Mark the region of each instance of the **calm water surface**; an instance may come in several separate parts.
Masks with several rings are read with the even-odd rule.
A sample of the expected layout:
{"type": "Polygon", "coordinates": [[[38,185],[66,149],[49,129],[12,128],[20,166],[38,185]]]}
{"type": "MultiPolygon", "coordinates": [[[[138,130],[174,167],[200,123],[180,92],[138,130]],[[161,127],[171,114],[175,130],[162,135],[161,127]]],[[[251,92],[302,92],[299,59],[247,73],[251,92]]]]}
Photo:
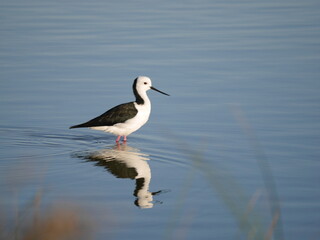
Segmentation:
{"type": "Polygon", "coordinates": [[[315,239],[319,237],[320,211],[319,171],[320,143],[320,5],[319,1],[189,1],[185,2],[113,1],[17,1],[0,1],[1,20],[0,25],[0,109],[1,113],[0,128],[0,207],[3,239],[15,239],[29,226],[33,215],[42,216],[43,221],[52,208],[77,209],[78,217],[87,223],[90,239],[259,239],[273,235],[273,239],[315,239]],[[89,120],[113,106],[133,99],[131,84],[137,75],[146,75],[152,78],[154,86],[172,95],[168,97],[154,92],[148,92],[154,108],[148,124],[130,136],[127,144],[115,145],[115,136],[87,129],[68,130],[69,126],[89,120]]]}

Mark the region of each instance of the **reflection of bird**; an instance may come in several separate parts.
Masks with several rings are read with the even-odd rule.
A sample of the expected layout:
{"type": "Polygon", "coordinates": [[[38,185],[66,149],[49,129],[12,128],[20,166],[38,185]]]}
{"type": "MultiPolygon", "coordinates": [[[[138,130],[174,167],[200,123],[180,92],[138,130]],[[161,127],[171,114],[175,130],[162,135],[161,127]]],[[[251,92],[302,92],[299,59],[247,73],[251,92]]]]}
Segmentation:
{"type": "Polygon", "coordinates": [[[122,135],[125,141],[127,140],[127,136],[141,127],[147,122],[150,114],[151,108],[151,103],[146,93],[150,89],[157,91],[161,93],[169,96],[169,95],[153,87],[150,78],[144,76],[140,76],[134,80],[133,87],[133,91],[137,101],[121,104],[111,109],[99,116],[87,122],[77,125],[72,126],[69,128],[79,128],[88,127],[92,129],[105,131],[113,134],[118,135],[116,142],[120,141],[122,135]]]}
{"type": "Polygon", "coordinates": [[[151,192],[149,190],[149,186],[151,179],[151,171],[149,165],[147,161],[149,160],[148,155],[142,153],[138,150],[134,148],[130,147],[125,144],[122,145],[118,144],[112,149],[104,149],[87,155],[83,157],[90,161],[95,161],[97,166],[101,166],[105,167],[108,171],[118,178],[128,178],[136,180],[136,186],[133,195],[136,197],[135,204],[141,208],[152,208],[154,203],[153,202],[153,196],[163,191],[151,192]]]}

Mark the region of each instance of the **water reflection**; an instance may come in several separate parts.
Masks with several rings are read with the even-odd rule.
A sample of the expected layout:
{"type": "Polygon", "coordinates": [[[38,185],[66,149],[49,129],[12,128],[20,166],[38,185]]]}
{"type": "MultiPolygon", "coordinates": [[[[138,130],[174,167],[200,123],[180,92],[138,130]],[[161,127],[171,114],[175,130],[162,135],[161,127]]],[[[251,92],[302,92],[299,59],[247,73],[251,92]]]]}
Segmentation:
{"type": "Polygon", "coordinates": [[[127,178],[134,179],[136,183],[135,188],[133,194],[136,198],[134,202],[135,205],[141,208],[152,208],[155,203],[161,203],[163,202],[153,200],[153,196],[159,194],[163,192],[163,189],[155,192],[149,192],[149,187],[151,179],[151,170],[147,160],[150,160],[149,155],[140,152],[140,150],[129,146],[125,143],[122,144],[116,144],[113,148],[109,149],[104,149],[87,154],[84,156],[76,156],[86,160],[96,162],[95,166],[99,166],[103,167],[117,178],[127,178]]]}

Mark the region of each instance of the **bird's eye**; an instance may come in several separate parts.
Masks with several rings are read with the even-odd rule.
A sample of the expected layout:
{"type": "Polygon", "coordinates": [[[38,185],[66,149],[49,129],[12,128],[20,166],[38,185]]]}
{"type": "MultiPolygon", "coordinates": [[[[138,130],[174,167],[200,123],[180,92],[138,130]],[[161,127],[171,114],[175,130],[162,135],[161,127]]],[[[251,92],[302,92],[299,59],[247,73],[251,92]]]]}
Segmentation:
{"type": "Polygon", "coordinates": [[[147,85],[147,82],[144,82],[145,85],[147,85]]]}

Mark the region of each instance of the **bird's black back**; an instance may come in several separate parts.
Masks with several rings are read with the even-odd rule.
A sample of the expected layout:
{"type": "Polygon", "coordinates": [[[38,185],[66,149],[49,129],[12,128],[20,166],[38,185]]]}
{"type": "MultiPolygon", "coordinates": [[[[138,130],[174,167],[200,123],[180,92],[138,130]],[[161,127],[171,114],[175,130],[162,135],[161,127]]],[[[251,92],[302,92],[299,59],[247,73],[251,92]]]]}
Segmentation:
{"type": "Polygon", "coordinates": [[[134,102],[131,102],[122,104],[116,106],[99,116],[87,122],[77,125],[72,126],[69,128],[77,128],[90,127],[107,126],[111,126],[117,123],[122,123],[134,117],[137,113],[138,112],[134,105],[134,102]]]}

